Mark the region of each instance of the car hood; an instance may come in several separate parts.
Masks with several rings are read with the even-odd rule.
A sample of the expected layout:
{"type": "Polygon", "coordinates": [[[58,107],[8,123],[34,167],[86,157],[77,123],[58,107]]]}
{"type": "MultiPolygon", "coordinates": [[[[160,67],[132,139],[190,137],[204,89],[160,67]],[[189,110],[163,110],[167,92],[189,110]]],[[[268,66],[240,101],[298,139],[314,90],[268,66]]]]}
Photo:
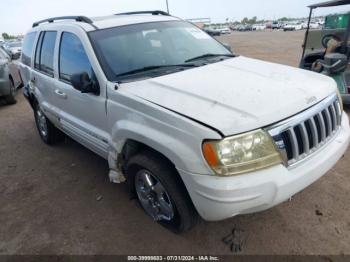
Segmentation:
{"type": "Polygon", "coordinates": [[[145,80],[122,84],[122,90],[165,108],[201,122],[218,130],[225,136],[236,134],[267,126],[294,115],[320,101],[335,91],[336,85],[332,79],[323,75],[300,69],[244,57],[240,56],[220,62],[171,74],[145,80]]]}

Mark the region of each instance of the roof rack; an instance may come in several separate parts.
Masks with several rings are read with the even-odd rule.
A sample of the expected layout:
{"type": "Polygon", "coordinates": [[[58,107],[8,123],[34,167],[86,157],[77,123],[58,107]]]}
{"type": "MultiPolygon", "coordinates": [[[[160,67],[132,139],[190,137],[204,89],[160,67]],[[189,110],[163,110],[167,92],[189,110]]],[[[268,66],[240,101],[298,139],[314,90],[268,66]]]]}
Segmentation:
{"type": "Polygon", "coordinates": [[[93,23],[93,21],[87,17],[83,16],[64,16],[60,17],[55,17],[46,19],[33,23],[32,27],[34,28],[40,24],[47,22],[49,23],[53,23],[54,21],[61,20],[74,20],[78,22],[84,22],[92,25],[93,23]]]}
{"type": "Polygon", "coordinates": [[[144,14],[159,15],[170,16],[170,14],[164,11],[156,10],[152,11],[137,11],[133,12],[119,13],[114,15],[131,15],[144,14]]]}

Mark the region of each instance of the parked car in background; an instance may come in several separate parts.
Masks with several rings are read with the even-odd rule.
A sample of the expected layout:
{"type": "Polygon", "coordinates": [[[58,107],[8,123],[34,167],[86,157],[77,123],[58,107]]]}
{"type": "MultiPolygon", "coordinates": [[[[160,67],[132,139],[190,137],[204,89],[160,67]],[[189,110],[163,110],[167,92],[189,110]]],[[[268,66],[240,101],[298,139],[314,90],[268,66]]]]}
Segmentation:
{"type": "Polygon", "coordinates": [[[243,31],[241,32],[248,31],[252,31],[253,30],[253,26],[248,24],[244,25],[240,25],[238,28],[238,31],[243,31]]]}
{"type": "Polygon", "coordinates": [[[238,31],[240,26],[242,25],[240,24],[234,24],[236,25],[231,25],[230,28],[232,31],[238,31]]]}
{"type": "Polygon", "coordinates": [[[204,28],[203,31],[204,31],[211,36],[219,36],[221,35],[221,31],[219,30],[217,30],[209,28],[204,28]]]}
{"type": "Polygon", "coordinates": [[[264,24],[257,24],[253,25],[253,30],[258,31],[262,31],[266,29],[266,25],[264,24]]]}
{"type": "Polygon", "coordinates": [[[284,25],[283,30],[286,31],[293,31],[300,30],[304,29],[305,25],[304,26],[302,22],[291,22],[284,25]]]}
{"type": "Polygon", "coordinates": [[[8,104],[12,104],[16,103],[16,99],[15,98],[17,91],[18,88],[22,86],[22,80],[19,73],[18,64],[12,60],[11,56],[1,47],[0,48],[0,97],[3,97],[8,104]]]}
{"type": "Polygon", "coordinates": [[[231,31],[229,27],[226,27],[218,29],[220,30],[221,34],[231,34],[231,31]]]}
{"type": "MultiPolygon", "coordinates": [[[[312,29],[319,29],[321,27],[319,23],[317,22],[312,22],[311,24],[310,22],[309,28],[312,29]]],[[[303,25],[303,29],[307,28],[307,23],[306,23],[304,24],[303,25]]]]}
{"type": "Polygon", "coordinates": [[[21,53],[22,47],[22,42],[18,41],[12,41],[10,42],[6,42],[4,46],[4,47],[9,55],[18,55],[18,59],[21,53]]]}
{"type": "Polygon", "coordinates": [[[282,24],[278,21],[273,21],[271,25],[271,29],[275,30],[276,29],[281,29],[282,28],[282,24]]]}
{"type": "Polygon", "coordinates": [[[25,37],[21,63],[21,74],[25,83],[25,94],[32,108],[38,132],[44,143],[53,144],[60,141],[65,133],[108,161],[110,170],[109,177],[112,182],[120,183],[126,181],[131,194],[135,196],[146,213],[155,221],[178,233],[189,229],[196,224],[198,214],[207,221],[217,221],[238,215],[261,211],[282,203],[320,178],[334,166],[347,149],[350,138],[349,118],[343,111],[341,99],[338,95],[335,82],[327,76],[292,67],[234,55],[220,43],[190,23],[160,11],[150,11],[115,15],[93,19],[83,16],[51,18],[35,23],[25,37]]]}

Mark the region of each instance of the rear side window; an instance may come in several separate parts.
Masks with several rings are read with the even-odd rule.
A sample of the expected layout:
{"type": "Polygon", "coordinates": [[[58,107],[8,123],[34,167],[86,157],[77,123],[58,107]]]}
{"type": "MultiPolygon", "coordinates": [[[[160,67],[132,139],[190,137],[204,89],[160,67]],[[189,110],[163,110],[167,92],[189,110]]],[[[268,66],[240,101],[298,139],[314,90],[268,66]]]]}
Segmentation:
{"type": "Polygon", "coordinates": [[[61,39],[59,61],[59,75],[60,79],[66,82],[70,83],[70,77],[75,74],[87,72],[91,80],[93,74],[91,65],[87,55],[81,42],[79,38],[75,35],[71,33],[63,32],[61,39]]]}
{"type": "Polygon", "coordinates": [[[33,32],[29,33],[25,36],[24,41],[22,47],[22,57],[21,59],[22,63],[28,66],[32,65],[31,64],[31,60],[32,52],[34,44],[35,39],[37,32],[33,32]]]}
{"type": "Polygon", "coordinates": [[[54,63],[54,52],[57,33],[57,32],[48,31],[46,32],[42,32],[39,38],[35,56],[35,68],[42,72],[52,76],[54,75],[53,65],[54,63]]]}

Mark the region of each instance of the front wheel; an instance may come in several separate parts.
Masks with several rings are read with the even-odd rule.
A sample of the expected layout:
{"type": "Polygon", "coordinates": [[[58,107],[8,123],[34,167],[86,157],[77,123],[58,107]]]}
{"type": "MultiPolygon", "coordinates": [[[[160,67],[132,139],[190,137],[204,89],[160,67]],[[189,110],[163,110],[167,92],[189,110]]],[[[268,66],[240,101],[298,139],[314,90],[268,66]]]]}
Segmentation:
{"type": "Polygon", "coordinates": [[[162,156],[150,151],[145,151],[144,153],[134,156],[128,161],[127,172],[129,185],[136,195],[142,208],[151,218],[172,231],[176,233],[181,233],[190,229],[196,224],[198,215],[195,209],[182,181],[175,168],[169,163],[162,156]]]}

